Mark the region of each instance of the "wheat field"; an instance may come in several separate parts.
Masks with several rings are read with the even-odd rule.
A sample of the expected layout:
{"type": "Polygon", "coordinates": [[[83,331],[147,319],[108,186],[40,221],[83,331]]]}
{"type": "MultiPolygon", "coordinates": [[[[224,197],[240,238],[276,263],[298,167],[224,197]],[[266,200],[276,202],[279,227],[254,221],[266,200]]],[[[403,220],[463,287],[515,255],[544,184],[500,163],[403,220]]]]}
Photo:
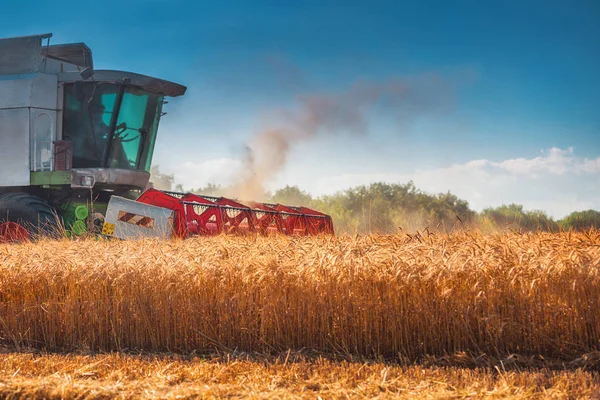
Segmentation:
{"type": "Polygon", "coordinates": [[[228,236],[167,241],[63,240],[0,246],[0,397],[57,399],[156,398],[598,398],[600,394],[600,231],[528,234],[507,232],[485,235],[470,230],[448,234],[382,235],[319,237],[240,237],[228,236]]]}
{"type": "Polygon", "coordinates": [[[416,361],[426,356],[441,357],[460,353],[504,359],[514,353],[522,357],[571,361],[600,351],[600,231],[578,233],[501,233],[487,236],[473,232],[409,235],[371,235],[356,237],[218,237],[171,241],[51,241],[0,247],[0,344],[15,349],[28,348],[56,351],[140,351],[183,353],[241,352],[267,354],[290,350],[354,357],[416,361]]]}

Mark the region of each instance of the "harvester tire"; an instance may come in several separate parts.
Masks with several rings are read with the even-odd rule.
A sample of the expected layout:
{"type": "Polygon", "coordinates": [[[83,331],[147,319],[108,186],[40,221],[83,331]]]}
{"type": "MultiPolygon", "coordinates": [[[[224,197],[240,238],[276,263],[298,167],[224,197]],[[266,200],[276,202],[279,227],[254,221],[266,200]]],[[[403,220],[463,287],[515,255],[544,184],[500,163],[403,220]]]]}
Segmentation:
{"type": "Polygon", "coordinates": [[[31,238],[35,238],[41,236],[57,236],[59,231],[58,228],[58,218],[55,209],[41,198],[25,193],[8,193],[0,196],[0,224],[10,222],[18,224],[27,230],[31,238]]]}

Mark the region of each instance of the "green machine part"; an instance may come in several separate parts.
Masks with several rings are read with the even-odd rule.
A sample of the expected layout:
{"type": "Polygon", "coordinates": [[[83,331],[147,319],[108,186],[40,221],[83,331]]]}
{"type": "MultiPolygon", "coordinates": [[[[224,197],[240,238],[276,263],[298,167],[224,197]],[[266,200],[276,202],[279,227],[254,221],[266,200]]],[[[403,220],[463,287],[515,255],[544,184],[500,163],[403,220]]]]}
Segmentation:
{"type": "Polygon", "coordinates": [[[88,217],[89,213],[88,207],[85,205],[78,205],[75,209],[75,216],[77,219],[78,220],[84,220],[88,217]]]}
{"type": "Polygon", "coordinates": [[[85,222],[81,220],[77,220],[72,224],[71,229],[72,234],[73,234],[77,236],[83,235],[87,230],[87,226],[85,222]]]}
{"type": "Polygon", "coordinates": [[[108,204],[98,203],[94,203],[92,208],[87,202],[71,201],[62,208],[62,219],[68,236],[80,236],[88,232],[88,228],[93,223],[94,215],[97,213],[104,215],[108,204]]]}

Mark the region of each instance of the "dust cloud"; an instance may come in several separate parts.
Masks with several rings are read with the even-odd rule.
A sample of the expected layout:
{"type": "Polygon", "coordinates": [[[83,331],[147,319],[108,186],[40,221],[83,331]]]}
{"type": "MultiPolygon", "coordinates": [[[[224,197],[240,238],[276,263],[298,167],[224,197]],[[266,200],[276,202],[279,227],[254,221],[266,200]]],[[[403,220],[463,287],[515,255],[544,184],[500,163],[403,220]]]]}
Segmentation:
{"type": "Polygon", "coordinates": [[[241,178],[226,190],[226,195],[247,200],[263,200],[266,191],[265,186],[275,178],[285,167],[290,153],[297,143],[309,141],[323,135],[357,135],[366,137],[369,132],[369,122],[372,112],[376,110],[392,122],[396,134],[402,134],[409,122],[426,113],[446,111],[454,104],[454,92],[450,83],[437,75],[430,74],[411,78],[389,80],[380,82],[362,81],[353,83],[351,86],[335,92],[320,92],[297,95],[291,107],[277,110],[265,119],[264,128],[258,131],[246,144],[241,178]]]}

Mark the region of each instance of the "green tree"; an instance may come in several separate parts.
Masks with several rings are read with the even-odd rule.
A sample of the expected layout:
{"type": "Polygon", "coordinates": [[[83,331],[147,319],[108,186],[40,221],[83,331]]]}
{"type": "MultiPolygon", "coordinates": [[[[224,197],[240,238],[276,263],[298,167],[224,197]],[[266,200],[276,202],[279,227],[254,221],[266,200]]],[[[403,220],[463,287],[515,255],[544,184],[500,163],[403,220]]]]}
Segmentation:
{"type": "Polygon", "coordinates": [[[517,230],[533,231],[540,230],[549,230],[554,231],[558,229],[558,224],[544,212],[539,210],[525,211],[522,205],[514,204],[504,205],[494,208],[487,208],[483,210],[480,216],[484,222],[490,222],[498,228],[511,228],[517,230]]]}
{"type": "Polygon", "coordinates": [[[199,189],[192,189],[191,192],[195,194],[200,194],[210,196],[220,196],[222,191],[223,190],[221,186],[216,184],[210,183],[209,182],[206,186],[198,188],[199,189]]]}
{"type": "Polygon", "coordinates": [[[287,186],[278,190],[271,196],[270,201],[276,203],[292,206],[303,206],[310,207],[313,200],[311,195],[306,192],[301,190],[296,186],[287,186]]]}
{"type": "Polygon", "coordinates": [[[359,186],[328,196],[313,201],[314,207],[331,215],[338,231],[353,232],[374,232],[391,233],[406,230],[422,229],[426,227],[434,228],[439,225],[451,228],[461,221],[466,224],[470,223],[476,215],[469,207],[467,202],[449,193],[433,195],[419,191],[411,181],[405,184],[392,184],[378,182],[365,186],[359,186]]]}
{"type": "Polygon", "coordinates": [[[561,220],[559,222],[560,227],[566,230],[572,229],[575,230],[583,230],[593,228],[600,229],[600,212],[595,210],[589,210],[574,212],[570,214],[561,220]]]}

